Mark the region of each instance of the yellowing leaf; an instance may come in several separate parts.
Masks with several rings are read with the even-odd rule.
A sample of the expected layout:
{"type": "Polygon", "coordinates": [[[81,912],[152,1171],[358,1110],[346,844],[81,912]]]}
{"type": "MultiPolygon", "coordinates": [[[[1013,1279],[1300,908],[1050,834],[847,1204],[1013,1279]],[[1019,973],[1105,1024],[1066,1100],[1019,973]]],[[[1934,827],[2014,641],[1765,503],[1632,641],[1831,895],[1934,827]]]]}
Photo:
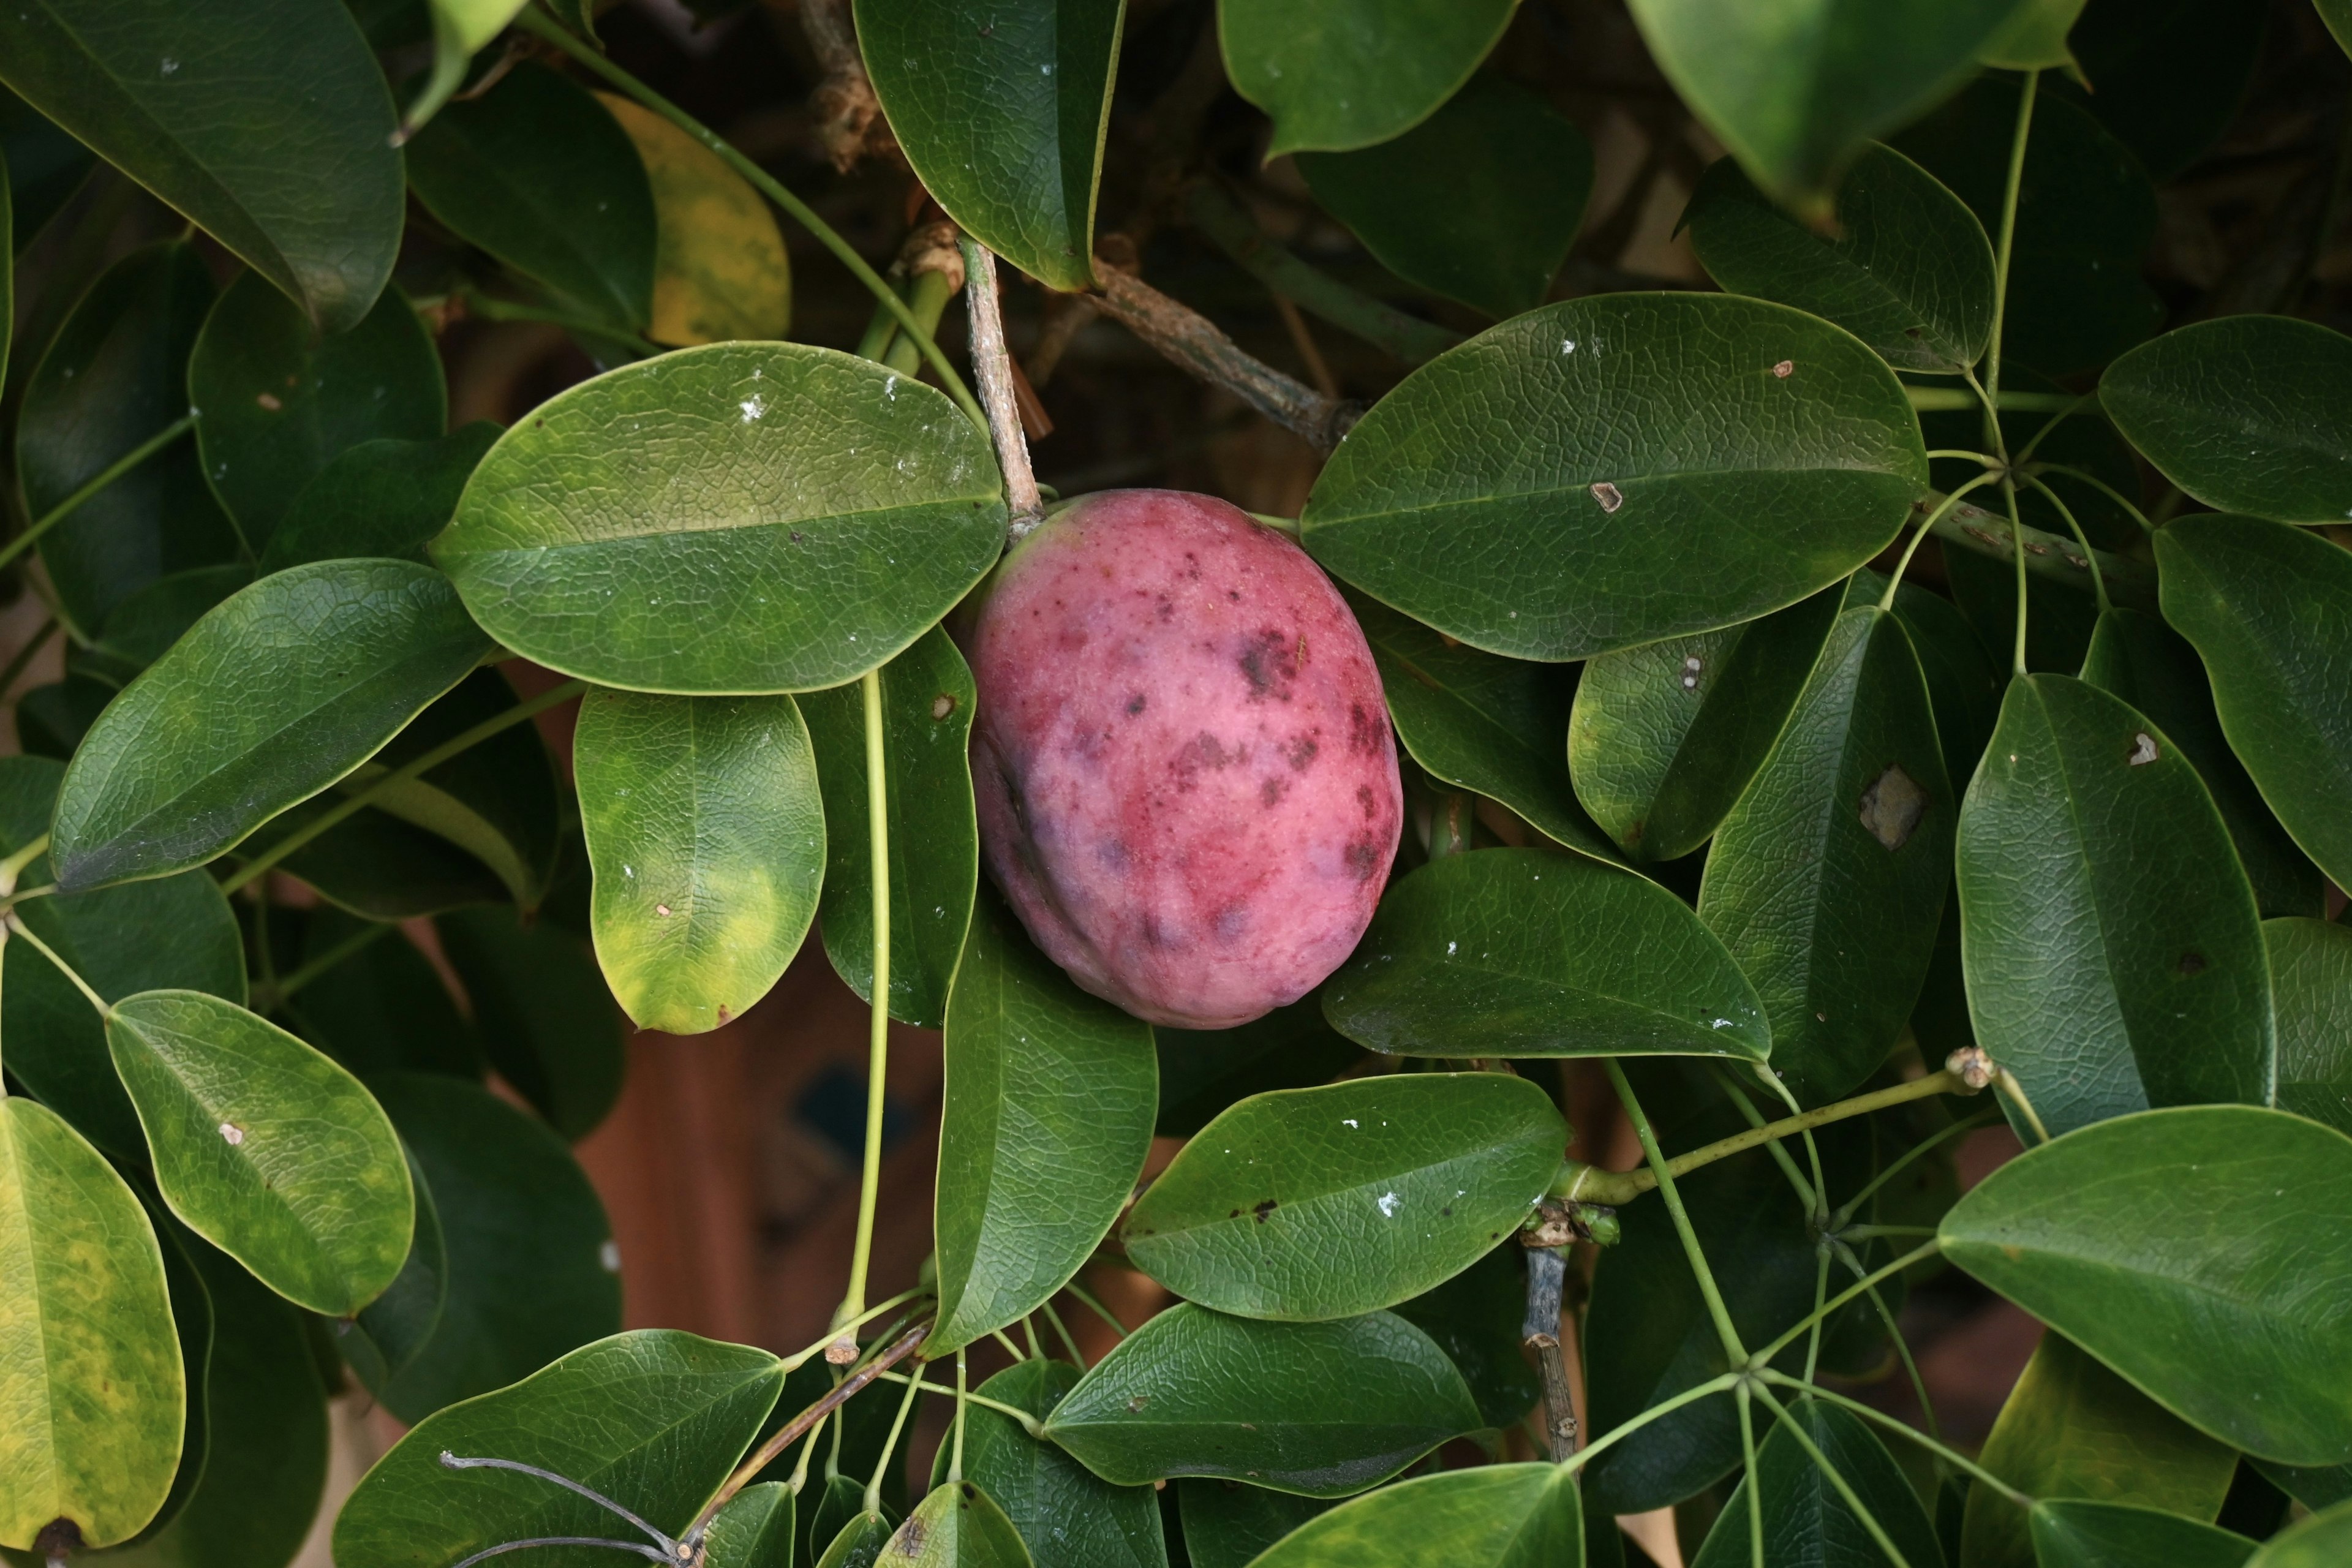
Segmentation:
{"type": "Polygon", "coordinates": [[[661,344],[688,346],[734,339],[782,339],[790,322],[792,294],[789,259],[781,233],[762,197],[718,157],[669,121],[614,94],[597,95],[636,146],[653,189],[658,227],[653,313],[646,335],[661,344]]]}

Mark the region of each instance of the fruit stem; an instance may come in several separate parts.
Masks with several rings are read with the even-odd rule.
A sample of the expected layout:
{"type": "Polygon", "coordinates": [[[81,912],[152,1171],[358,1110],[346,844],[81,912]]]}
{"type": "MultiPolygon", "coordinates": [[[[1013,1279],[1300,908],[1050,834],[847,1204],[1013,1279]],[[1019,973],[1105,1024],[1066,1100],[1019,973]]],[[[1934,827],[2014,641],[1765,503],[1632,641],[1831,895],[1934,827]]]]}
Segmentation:
{"type": "Polygon", "coordinates": [[[1008,537],[1017,542],[1043,521],[1044,508],[1019,415],[1018,402],[1003,331],[995,258],[983,245],[967,236],[961,242],[965,266],[971,359],[1004,480],[1008,507],[1008,537]]]}

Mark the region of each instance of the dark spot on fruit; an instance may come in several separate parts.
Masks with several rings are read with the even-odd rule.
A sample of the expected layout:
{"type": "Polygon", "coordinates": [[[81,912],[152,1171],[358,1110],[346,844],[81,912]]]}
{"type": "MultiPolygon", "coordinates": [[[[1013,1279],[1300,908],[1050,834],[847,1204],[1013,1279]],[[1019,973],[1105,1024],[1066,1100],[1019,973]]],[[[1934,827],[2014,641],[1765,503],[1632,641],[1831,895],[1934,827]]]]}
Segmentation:
{"type": "Polygon", "coordinates": [[[1234,590],[1228,590],[1228,600],[1234,602],[1239,602],[1241,596],[1237,591],[1234,590]]]}
{"type": "Polygon", "coordinates": [[[2183,976],[2193,976],[2205,971],[2210,965],[2202,954],[2194,951],[2183,952],[2177,968],[2183,976]]]}
{"type": "Polygon", "coordinates": [[[1230,941],[1239,938],[1247,928],[1248,917],[1246,907],[1234,903],[1219,911],[1214,920],[1214,930],[1220,939],[1230,941]]]}
{"type": "Polygon", "coordinates": [[[1261,784],[1259,794],[1262,805],[1269,808],[1278,805],[1286,792],[1288,782],[1278,775],[1269,775],[1261,784]]]}
{"type": "Polygon", "coordinates": [[[1359,702],[1350,704],[1349,746],[1349,752],[1362,755],[1375,755],[1380,752],[1384,731],[1383,721],[1375,716],[1364,704],[1359,702]]]}
{"type": "Polygon", "coordinates": [[[1374,817],[1378,811],[1378,796],[1370,785],[1362,785],[1358,788],[1356,795],[1365,818],[1370,819],[1374,817]]]}
{"type": "Polygon", "coordinates": [[[1310,735],[1295,735],[1282,749],[1285,759],[1294,771],[1304,772],[1313,761],[1319,750],[1317,741],[1310,735]]]}
{"type": "Polygon", "coordinates": [[[1246,748],[1225,749],[1213,733],[1203,731],[1179,748],[1171,764],[1180,792],[1188,792],[1194,786],[1198,774],[1205,769],[1221,771],[1244,761],[1246,756],[1246,748]]]}
{"type": "Polygon", "coordinates": [[[1267,1217],[1278,1205],[1277,1201],[1270,1198],[1254,1206],[1252,1213],[1257,1223],[1264,1224],[1267,1217]]]}
{"type": "Polygon", "coordinates": [[[1380,870],[1380,853],[1378,846],[1371,839],[1358,839],[1349,843],[1345,852],[1345,858],[1356,880],[1362,882],[1369,882],[1380,870]]]}
{"type": "Polygon", "coordinates": [[[1290,689],[1298,673],[1297,658],[1288,635],[1274,628],[1259,632],[1246,644],[1237,662],[1249,685],[1251,700],[1259,700],[1269,697],[1285,701],[1290,700],[1290,689]]]}
{"type": "Polygon", "coordinates": [[[1131,695],[1125,705],[1125,712],[1130,717],[1140,715],[1146,710],[1147,699],[1144,693],[1138,692],[1131,695]]]}
{"type": "Polygon", "coordinates": [[[1130,868],[1132,856],[1129,846],[1122,840],[1113,837],[1099,841],[1095,851],[1097,863],[1106,870],[1115,875],[1124,876],[1130,868]]]}

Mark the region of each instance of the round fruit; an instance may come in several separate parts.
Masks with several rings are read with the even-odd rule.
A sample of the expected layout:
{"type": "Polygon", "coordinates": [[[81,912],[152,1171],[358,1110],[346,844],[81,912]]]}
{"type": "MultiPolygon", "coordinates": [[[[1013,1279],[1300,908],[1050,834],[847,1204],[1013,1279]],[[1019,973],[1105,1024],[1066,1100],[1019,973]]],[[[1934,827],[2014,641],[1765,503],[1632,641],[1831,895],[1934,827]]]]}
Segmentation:
{"type": "Polygon", "coordinates": [[[1231,1027],[1305,995],[1349,956],[1372,915],[1400,836],[1402,794],[1379,677],[1362,634],[1339,594],[1292,539],[1220,500],[1184,493],[1139,490],[1092,494],[1051,518],[1014,547],[999,568],[966,637],[979,698],[971,746],[983,862],[1041,949],[1087,989],[1150,1021],[1193,1028],[1231,1027]]]}

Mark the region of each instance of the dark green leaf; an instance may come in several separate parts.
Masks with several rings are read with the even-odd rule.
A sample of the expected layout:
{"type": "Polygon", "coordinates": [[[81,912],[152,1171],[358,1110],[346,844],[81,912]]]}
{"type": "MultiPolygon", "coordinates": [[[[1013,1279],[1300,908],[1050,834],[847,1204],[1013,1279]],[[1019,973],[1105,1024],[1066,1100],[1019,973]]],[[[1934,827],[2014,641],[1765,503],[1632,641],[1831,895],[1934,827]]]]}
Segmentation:
{"type": "Polygon", "coordinates": [[[261,565],[269,572],[335,557],[374,556],[424,560],[424,545],[449,521],[467,479],[501,432],[495,423],[478,419],[442,437],[420,440],[380,438],[362,441],[336,454],[296,493],[269,540],[261,565]]]}
{"type": "Polygon", "coordinates": [[[1180,1500],[1182,1546],[1192,1568],[1247,1568],[1261,1553],[1333,1505],[1329,1500],[1271,1490],[1229,1479],[1187,1478],[1176,1483],[1180,1500]]]}
{"type": "Polygon", "coordinates": [[[11,196],[11,252],[20,256],[34,243],[48,222],[83,185],[96,160],[86,147],[4,87],[0,87],[0,163],[5,163],[11,196]]]}
{"type": "MultiPolygon", "coordinates": [[[[2232,0],[2091,0],[2067,39],[2092,89],[2048,78],[2044,85],[2080,101],[2138,157],[2154,178],[2166,181],[2182,171],[2221,137],[2239,114],[2262,50],[2269,11],[2232,0]]],[[[2322,16],[2336,0],[2323,0],[2322,16]]]]}
{"type": "Polygon", "coordinates": [[[433,552],[492,632],[519,652],[569,673],[627,689],[719,695],[809,689],[838,684],[891,658],[938,620],[996,559],[1003,538],[1004,510],[988,441],[942,395],[871,363],[812,346],[740,343],[686,350],[606,374],[552,398],[492,447],[433,552]]]}
{"type": "Polygon", "coordinates": [[[2147,1112],[2087,1128],[2004,1165],[1961,1199],[1938,1230],[1947,1257],[2091,1352],[2166,1407],[2238,1448],[2286,1464],[2324,1467],[2352,1459],[2352,1331],[2335,1284],[2352,1265],[2352,1235],[2335,1220],[2352,1201],[2352,1138],[2285,1112],[2240,1106],[2199,1106],[2147,1112]]]}
{"type": "Polygon", "coordinates": [[[2314,919],[2294,918],[2264,921],[2279,1039],[2277,1105],[2352,1134],[2352,927],[2314,919]]]}
{"type": "Polygon", "coordinates": [[[1130,1209],[1120,1234],[1131,1263],[1186,1299],[1220,1311],[1285,1320],[1328,1320],[1392,1306],[1452,1278],[1513,1232],[1559,1169],[1569,1134],[1549,1096],[1531,1081],[1498,1073],[1391,1075],[1255,1096],[1226,1110],[1190,1142],[1130,1209]]]}
{"type": "MultiPolygon", "coordinates": [[[[2004,671],[2013,661],[2018,599],[2013,559],[1998,558],[1969,549],[1946,552],[1947,584],[1960,614],[2004,671]]],[[[2074,675],[2081,668],[2096,626],[2098,608],[2095,597],[2036,574],[2029,574],[2027,595],[2028,615],[2027,668],[2033,672],[2074,675]]],[[[1997,541],[2005,552],[2011,531],[2005,515],[1979,512],[1971,517],[1963,506],[1961,526],[1997,541]]]]}
{"type": "MultiPolygon", "coordinates": [[[[909,1433],[892,1434],[900,1389],[880,1397],[852,1400],[843,1410],[837,1458],[834,1449],[834,1427],[826,1425],[807,1486],[818,1495],[814,1506],[799,1509],[803,1561],[813,1561],[846,1522],[863,1510],[866,1480],[877,1472],[882,1475],[881,1512],[888,1519],[881,1533],[886,1536],[903,1516],[907,1502],[906,1466],[884,1461],[884,1445],[897,1436],[902,1459],[909,1433]]],[[[804,1363],[789,1375],[782,1394],[761,1432],[762,1440],[830,1392],[837,1373],[818,1357],[804,1363]]],[[[787,1479],[796,1468],[799,1453],[789,1449],[762,1472],[763,1479],[787,1479]]],[[[879,1348],[869,1339],[867,1349],[879,1348]]]]}
{"type": "Polygon", "coordinates": [[[2029,1516],[2033,1551],[2040,1568],[2240,1568],[2256,1549],[2257,1543],[2241,1535],[2151,1507],[2076,1500],[2038,1501],[2029,1516]]]}
{"type": "MultiPolygon", "coordinates": [[[[505,886],[490,868],[450,841],[367,806],[276,864],[277,868],[304,883],[334,905],[371,920],[394,921],[432,914],[468,905],[499,903],[509,898],[505,886]]],[[[241,856],[258,856],[334,805],[332,797],[312,799],[270,820],[238,847],[241,856]]]]}
{"type": "Polygon", "coordinates": [[[1472,1390],[1487,1426],[1506,1431],[1528,1415],[1540,1395],[1540,1381],[1523,1355],[1521,1333],[1525,1313],[1527,1267],[1522,1246],[1501,1244],[1452,1279],[1393,1308],[1395,1314],[1424,1331],[1448,1353],[1472,1390]]]}
{"type": "Polygon", "coordinates": [[[218,606],[123,691],[91,729],[65,775],[53,832],[58,883],[68,889],[154,876],[199,865],[243,839],[269,816],[318,793],[353,770],[478,662],[489,646],[445,579],[424,566],[389,561],[325,562],[265,578],[218,606]]]}
{"type": "Polygon", "coordinates": [[[1591,860],[1532,850],[1496,849],[1446,856],[1391,886],[1362,942],[1324,989],[1325,1014],[1342,1033],[1374,1050],[1423,1056],[1731,1055],[1760,1059],[1770,1052],[1770,1034],[1756,992],[1718,942],[1679,899],[1645,878],[1591,860]]]}
{"type": "MultiPolygon", "coordinates": [[[[371,1470],[343,1507],[333,1532],[333,1560],[344,1568],[444,1568],[472,1552],[509,1541],[552,1535],[609,1536],[624,1527],[598,1505],[538,1478],[494,1468],[448,1468],[440,1455],[510,1459],[553,1470],[614,1499],[667,1531],[681,1531],[741,1456],[783,1383],[781,1363],[766,1352],[654,1329],[622,1334],[574,1351],[514,1385],[423,1419],[371,1470]]],[[[610,1551],[560,1547],[533,1554],[558,1568],[610,1568],[610,1551]]]]}
{"type": "Polygon", "coordinates": [[[1266,112],[1276,123],[1266,158],[1300,150],[1348,151],[1390,141],[1426,119],[1459,89],[1500,37],[1514,11],[1511,0],[1479,0],[1433,6],[1409,0],[1219,0],[1217,22],[1227,75],[1242,96],[1266,112]]]}
{"type": "MultiPolygon", "coordinates": [[[[179,1458],[169,1493],[158,1511],[127,1545],[151,1541],[174,1521],[187,1505],[205,1470],[209,1440],[208,1386],[215,1324],[211,1297],[194,1258],[198,1249],[221,1256],[177,1222],[149,1184],[142,1181],[132,1188],[155,1235],[162,1256],[173,1328],[179,1343],[186,1398],[179,1458]]],[[[262,1299],[270,1299],[246,1276],[243,1284],[262,1299]]]]}
{"type": "Polygon", "coordinates": [[[2248,1568],[2326,1568],[2341,1561],[2347,1550],[2352,1547],[2352,1505],[2339,1505],[2303,1521],[2274,1538],[2248,1561],[2248,1568]]]}
{"type": "Polygon", "coordinates": [[[618,328],[641,328],[651,320],[656,240],[655,200],[646,168],[628,135],[589,91],[542,66],[527,63],[506,73],[487,93],[448,104],[410,142],[407,153],[408,179],[421,202],[446,227],[600,321],[618,328]]]}
{"type": "Polygon", "coordinates": [[[1386,1311],[1327,1323],[1276,1323],[1226,1316],[1188,1303],[1167,1309],[1130,1334],[1080,1380],[1046,1423],[1046,1435],[1113,1485],[1139,1485],[1178,1476],[1228,1478],[1307,1496],[1344,1497],[1388,1479],[1444,1441],[1481,1426],[1475,1404],[1450,1359],[1419,1329],[1386,1311]]]}
{"type": "Polygon", "coordinates": [[[1029,1568],[1030,1557],[1022,1538],[1003,1510],[970,1479],[934,1489],[889,1539],[874,1560],[876,1568],[1029,1568]]]}
{"type": "Polygon", "coordinates": [[[652,185],[657,236],[648,337],[660,343],[683,346],[737,339],[782,339],[789,326],[793,299],[791,264],[782,233],[765,198],[701,142],[659,114],[617,94],[600,92],[596,97],[633,142],[652,185]]]}
{"type": "Polygon", "coordinates": [[[1593,181],[1592,152],[1581,132],[1537,95],[1498,75],[1475,75],[1432,115],[1399,137],[1356,152],[1302,153],[1297,166],[1318,202],[1354,231],[1372,255],[1402,279],[1499,319],[1541,305],[1580,223],[1593,181]]]}
{"type": "Polygon", "coordinates": [[[1549,1464],[1525,1463],[1487,1466],[1423,1476],[1366,1495],[1312,1519],[1255,1561],[1259,1568],[1414,1568],[1435,1563],[1488,1564],[1495,1568],[1566,1568],[1581,1563],[1583,1525],[1576,1481],[1549,1464]]]}
{"type": "Polygon", "coordinates": [[[485,1068],[481,1046],[429,959],[397,929],[356,919],[336,909],[314,910],[303,926],[302,963],[326,959],[365,932],[367,944],[311,978],[284,1005],[298,1033],[363,1079],[385,1071],[421,1070],[479,1079],[485,1068]]]}
{"type": "Polygon", "coordinates": [[[17,733],[27,753],[68,762],[114,694],[111,687],[87,676],[68,675],[65,680],[32,688],[17,701],[16,714],[17,733]]]}
{"type": "Polygon", "coordinates": [[[415,1201],[415,1220],[410,1249],[401,1271],[383,1295],[350,1320],[335,1323],[336,1347],[363,1386],[380,1399],[391,1379],[405,1371],[426,1347],[439,1323],[448,1295],[449,1263],[446,1239],[428,1183],[412,1151],[406,1154],[415,1201]]]}
{"type": "Polygon", "coordinates": [[[1034,1309],[1073,1278],[1116,1221],[1148,1156],[1158,1094],[1150,1026],[1084,992],[1036,951],[992,892],[976,908],[945,1020],[945,1086],[935,1215],[940,1308],[928,1343],[931,1356],[969,1342],[1034,1309]]]}
{"type": "Polygon", "coordinates": [[[1927,476],[1916,418],[1888,366],[1845,331],[1786,307],[1727,296],[1660,293],[1595,296],[1533,310],[1429,362],[1374,406],[1321,472],[1302,517],[1302,540],[1326,567],[1362,590],[1468,644],[1514,657],[1567,660],[1753,618],[1843,578],[1893,539],[1927,476]]]}
{"type": "Polygon", "coordinates": [[[1710,274],[1727,289],[1794,306],[1847,328],[1899,369],[1949,374],[1975,364],[1990,342],[1994,286],[1993,256],[1982,225],[1949,190],[1902,153],[1875,142],[1865,145],[1837,184],[1828,230],[1809,227],[1765,195],[1730,158],[1717,163],[1703,176],[1685,216],[1695,250],[1710,274]]]}
{"type": "Polygon", "coordinates": [[[1568,731],[1568,763],[1580,803],[1629,854],[1652,862],[1678,858],[1704,845],[1742,793],[1770,750],[1815,663],[1847,590],[1837,584],[1773,615],[1728,627],[1601,655],[1584,667],[1568,731]]]}
{"type": "MultiPolygon", "coordinates": [[[[900,1021],[935,1028],[945,1017],[950,984],[971,921],[978,878],[978,842],[968,737],[976,705],[972,677],[960,651],[943,630],[934,627],[880,671],[889,857],[890,1014],[900,1021]]],[[[799,699],[816,754],[825,823],[826,857],[821,918],[824,949],[837,973],[860,997],[870,1001],[872,984],[872,847],[862,687],[845,685],[799,699]]]]}
{"type": "Polygon", "coordinates": [[[767,1482],[745,1487],[712,1519],[706,1535],[706,1561],[714,1568],[793,1568],[796,1498],[787,1484],[780,1482],[767,1482]]]}
{"type": "Polygon", "coordinates": [[[108,616],[98,641],[68,656],[68,668],[119,689],[147,668],[211,609],[251,583],[254,574],[248,564],[236,563],[193,568],[161,577],[127,595],[108,616]]]}
{"type": "Polygon", "coordinates": [[[1982,63],[2003,69],[2024,70],[2079,69],[2067,45],[2067,36],[2084,8],[2084,0],[2026,0],[1979,58],[1982,63]]]}
{"type": "Polygon", "coordinates": [[[2306,1468],[2282,1466],[2270,1461],[2249,1459],[2249,1464],[2297,1501],[2316,1511],[2352,1499],[2352,1465],[2334,1467],[2306,1468]]]}
{"type": "Polygon", "coordinates": [[[133,1537],[165,1501],[181,1454],[186,1386],[159,1245],[137,1198],[98,1152],[53,1111],[22,1096],[0,1097],[0,1430],[8,1434],[9,1484],[0,1490],[0,1544],[26,1550],[53,1520],[69,1520],[88,1546],[107,1546],[133,1537]]]}
{"type": "Polygon", "coordinates": [[[1803,1103],[1822,1103],[1853,1090],[1885,1059],[1904,1029],[1930,960],[1950,877],[1957,801],[1944,767],[1927,684],[1906,632],[1893,613],[1868,606],[1843,611],[1774,749],[1715,837],[1698,902],[1699,913],[1755,984],[1770,1026],[1772,1070],[1803,1103]]]}
{"type": "Polygon", "coordinates": [[[2166,618],[2196,646],[2206,665],[2221,728],[2273,812],[2300,847],[2340,886],[2352,881],[2352,816],[2342,808],[2352,793],[2352,553],[2315,534],[2240,517],[2193,517],[2172,523],[2157,537],[2166,618]]]}
{"type": "MultiPolygon", "coordinates": [[[[215,295],[211,276],[191,245],[165,240],[135,250],[102,273],[79,300],[26,382],[15,448],[26,510],[33,519],[45,515],[102,471],[188,411],[185,365],[215,295]]],[[[240,537],[203,479],[194,440],[182,439],[89,499],[43,536],[37,547],[66,620],[85,636],[96,636],[117,604],[165,574],[239,558],[240,537]]]]}
{"type": "Polygon", "coordinates": [[[232,283],[211,310],[188,363],[188,395],[199,416],[197,440],[206,479],[254,552],[264,551],[298,495],[343,450],[373,438],[434,439],[444,434],[446,395],[438,352],[400,289],[388,287],[373,309],[341,333],[321,337],[300,312],[255,273],[232,283]]]}
{"type": "Polygon", "coordinates": [[[602,1121],[618,1098],[627,1062],[620,1016],[588,948],[573,935],[546,923],[521,924],[513,910],[493,908],[459,910],[436,919],[443,950],[465,988],[486,1054],[499,1073],[566,1139],[578,1140],[602,1121]]]}
{"type": "MultiPolygon", "coordinates": [[[[1157,1500],[1148,1489],[1108,1486],[1053,1444],[1031,1438],[1012,1418],[974,1405],[966,1411],[961,1472],[1001,1506],[1025,1544],[1036,1568],[1166,1568],[1169,1561],[1157,1500]]],[[[1000,1373],[981,1385],[979,1394],[1044,1418],[1078,1381],[1079,1371],[1065,1362],[1038,1357],[1000,1373]]],[[[950,1444],[942,1443],[932,1467],[931,1486],[942,1485],[950,1454],[950,1444]]]]}
{"type": "Polygon", "coordinates": [[[1956,854],[1968,993],[1977,1042],[2016,1078],[2051,1136],[2150,1106],[2220,1100],[2268,1101],[2275,1077],[2275,1042],[2258,916],[2233,847],[2190,761],[2170,739],[2126,704],[2075,679],[2042,674],[2012,680],[1990,751],[1963,801],[1956,854]]]}
{"type": "Polygon", "coordinates": [[[325,1316],[348,1316],[383,1292],[399,1271],[410,1247],[413,1194],[397,1138],[382,1109],[360,1084],[330,1058],[251,1013],[205,992],[151,990],[116,1004],[106,1022],[109,1047],[147,1136],[159,1187],[176,1215],[283,1296],[325,1316]]]}
{"type": "Polygon", "coordinates": [[[201,226],[295,300],[327,331],[344,330],[367,312],[390,276],[404,218],[393,106],[383,75],[348,9],[329,0],[266,0],[262,4],[133,0],[93,11],[65,0],[28,0],[0,22],[0,77],[43,112],[201,226]]]}
{"type": "Polygon", "coordinates": [[[1751,1561],[1751,1509],[1760,1506],[1767,1563],[1795,1561],[1874,1563],[1885,1559],[1860,1515],[1795,1437],[1800,1429],[1857,1498],[1912,1568],[1934,1568],[1943,1556],[1932,1526],[1910,1480],[1874,1433],[1852,1414],[1810,1398],[1791,1403],[1786,1419],[1776,1419],[1760,1405],[1755,1417],[1767,1427],[1752,1477],[1736,1487],[1694,1560],[1693,1568],[1745,1568],[1751,1561]]]}
{"type": "Polygon", "coordinates": [[[831,1538],[818,1563],[818,1568],[872,1568],[895,1531],[894,1521],[883,1514],[860,1512],[852,1516],[831,1538]]]}
{"type": "Polygon", "coordinates": [[[1951,601],[1907,580],[1899,584],[1894,612],[1909,635],[1928,685],[1948,776],[1961,781],[1972,776],[1996,723],[2004,686],[2003,678],[1964,616],[1951,601]]]}
{"type": "Polygon", "coordinates": [[[1154,1131],[1159,1137],[1190,1137],[1228,1107],[1251,1095],[1268,1090],[1310,1087],[1330,1081],[1363,1057],[1358,1047],[1326,1022],[1318,995],[1314,994],[1233,1029],[1200,1032],[1157,1026],[1153,1033],[1159,1068],[1160,1106],[1154,1131]]]}

